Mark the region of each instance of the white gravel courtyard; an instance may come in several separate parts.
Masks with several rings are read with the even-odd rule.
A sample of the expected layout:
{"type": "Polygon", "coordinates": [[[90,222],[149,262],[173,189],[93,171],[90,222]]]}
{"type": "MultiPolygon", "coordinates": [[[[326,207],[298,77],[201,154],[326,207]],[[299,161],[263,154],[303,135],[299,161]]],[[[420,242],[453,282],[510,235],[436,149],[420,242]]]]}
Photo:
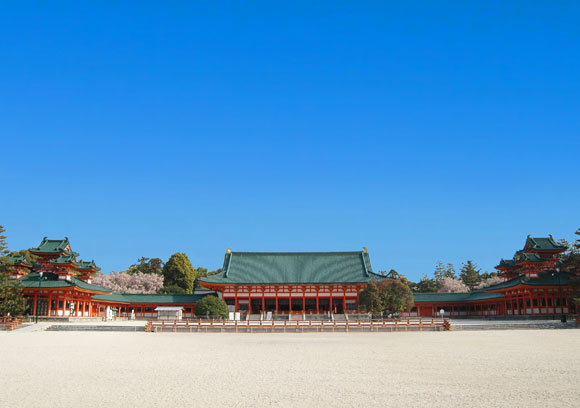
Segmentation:
{"type": "Polygon", "coordinates": [[[227,334],[84,332],[0,332],[0,407],[110,407],[299,406],[464,407],[543,407],[580,406],[580,330],[529,330],[387,333],[227,334]]]}

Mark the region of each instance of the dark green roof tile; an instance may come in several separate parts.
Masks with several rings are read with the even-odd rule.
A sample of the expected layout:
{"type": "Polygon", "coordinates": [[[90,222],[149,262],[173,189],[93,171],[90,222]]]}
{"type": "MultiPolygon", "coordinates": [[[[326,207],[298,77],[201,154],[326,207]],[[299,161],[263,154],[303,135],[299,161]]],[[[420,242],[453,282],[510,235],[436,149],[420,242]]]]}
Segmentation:
{"type": "Polygon", "coordinates": [[[528,235],[525,247],[527,248],[526,252],[530,250],[551,251],[555,251],[566,250],[568,247],[557,244],[551,235],[547,238],[535,238],[528,235]]]}
{"type": "Polygon", "coordinates": [[[27,260],[25,256],[21,255],[10,255],[8,259],[9,262],[13,264],[23,264],[27,265],[32,266],[32,263],[27,260]]]}
{"type": "Polygon", "coordinates": [[[29,251],[33,252],[50,253],[56,253],[65,252],[69,254],[72,252],[66,249],[71,247],[70,246],[68,238],[61,240],[50,240],[44,237],[42,241],[38,247],[34,248],[30,248],[29,251]]]}
{"type": "Polygon", "coordinates": [[[383,278],[372,271],[369,254],[362,251],[355,252],[236,252],[226,253],[222,272],[218,274],[199,279],[206,283],[259,284],[318,284],[363,283],[375,279],[383,278]]]}
{"type": "MultiPolygon", "coordinates": [[[[51,273],[44,273],[40,285],[41,288],[62,288],[76,286],[82,289],[97,292],[109,293],[113,291],[110,289],[95,285],[89,284],[74,277],[69,280],[58,279],[58,275],[51,273]]],[[[25,288],[38,288],[39,284],[39,277],[38,273],[29,273],[20,279],[21,286],[25,288]]]]}
{"type": "MultiPolygon", "coordinates": [[[[484,288],[485,291],[499,290],[514,287],[521,284],[523,285],[538,286],[559,286],[558,277],[558,273],[551,271],[542,272],[537,278],[531,278],[521,275],[508,281],[495,285],[484,288]]],[[[567,285],[569,278],[569,274],[565,272],[561,272],[560,279],[560,285],[567,285]]]]}
{"type": "Polygon", "coordinates": [[[89,261],[81,261],[83,260],[79,261],[78,262],[79,265],[77,269],[88,269],[101,270],[101,268],[96,265],[94,261],[95,260],[89,261]]]}

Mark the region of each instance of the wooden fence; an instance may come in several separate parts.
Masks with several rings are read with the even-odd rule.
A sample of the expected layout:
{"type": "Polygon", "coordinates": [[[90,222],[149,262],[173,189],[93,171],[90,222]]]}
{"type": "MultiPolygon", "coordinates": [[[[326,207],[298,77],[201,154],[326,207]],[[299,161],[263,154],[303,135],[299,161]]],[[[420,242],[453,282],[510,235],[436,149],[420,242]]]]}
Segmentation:
{"type": "Polygon", "coordinates": [[[22,324],[22,319],[20,318],[16,318],[0,317],[0,330],[6,330],[11,331],[18,327],[22,324]]]}
{"type": "Polygon", "coordinates": [[[451,330],[451,323],[446,319],[419,319],[391,320],[360,320],[350,321],[346,320],[336,321],[313,320],[265,321],[261,320],[239,321],[190,320],[178,321],[148,321],[145,327],[145,332],[233,332],[237,333],[282,332],[342,332],[359,331],[363,332],[396,331],[451,330]]]}

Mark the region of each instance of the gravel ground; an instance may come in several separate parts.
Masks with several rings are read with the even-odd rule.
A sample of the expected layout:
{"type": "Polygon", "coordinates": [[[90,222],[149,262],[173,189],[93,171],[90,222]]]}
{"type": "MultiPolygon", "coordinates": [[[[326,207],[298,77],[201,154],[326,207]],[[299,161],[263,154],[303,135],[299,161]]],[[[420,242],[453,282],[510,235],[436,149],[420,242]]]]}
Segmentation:
{"type": "Polygon", "coordinates": [[[580,391],[577,385],[580,379],[580,330],[498,331],[383,333],[233,334],[48,332],[0,332],[0,407],[88,407],[281,406],[321,406],[350,407],[354,405],[403,407],[543,407],[580,406],[580,391]]]}

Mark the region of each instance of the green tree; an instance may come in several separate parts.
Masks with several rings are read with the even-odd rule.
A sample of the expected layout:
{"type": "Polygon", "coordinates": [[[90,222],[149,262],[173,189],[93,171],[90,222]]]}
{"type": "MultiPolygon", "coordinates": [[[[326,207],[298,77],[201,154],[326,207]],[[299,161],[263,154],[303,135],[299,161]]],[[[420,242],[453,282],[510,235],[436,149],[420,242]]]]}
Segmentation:
{"type": "Polygon", "coordinates": [[[444,276],[445,277],[453,279],[457,279],[455,269],[452,263],[448,263],[445,271],[444,276]]]}
{"type": "Polygon", "coordinates": [[[4,316],[9,314],[12,316],[19,316],[23,314],[26,309],[26,302],[22,295],[22,289],[18,280],[11,279],[10,273],[11,265],[8,256],[9,252],[7,248],[6,241],[5,231],[4,227],[0,225],[0,316],[4,316]]]}
{"type": "Polygon", "coordinates": [[[431,292],[437,292],[438,288],[437,284],[435,280],[430,278],[426,275],[424,274],[421,279],[417,284],[415,290],[420,293],[431,292]]]}
{"type": "Polygon", "coordinates": [[[434,273],[434,278],[437,285],[439,287],[441,286],[443,278],[445,277],[446,270],[445,266],[442,261],[437,261],[434,273]]]}
{"type": "Polygon", "coordinates": [[[185,253],[174,253],[163,267],[162,273],[164,277],[164,287],[177,286],[185,290],[185,293],[191,294],[194,289],[194,283],[196,278],[195,271],[189,259],[185,253]]]}
{"type": "Polygon", "coordinates": [[[377,281],[373,279],[367,284],[366,288],[362,290],[359,294],[359,304],[365,308],[367,312],[374,314],[379,314],[383,312],[384,308],[380,294],[379,287],[377,281]]]}
{"type": "Polygon", "coordinates": [[[396,279],[394,280],[385,280],[378,283],[381,301],[383,308],[383,312],[397,313],[398,314],[404,311],[409,310],[413,307],[414,302],[412,292],[406,283],[400,279],[396,279]]]}
{"type": "Polygon", "coordinates": [[[164,286],[157,292],[160,294],[187,294],[187,290],[177,285],[170,285],[168,286],[164,286]]]}
{"type": "Polygon", "coordinates": [[[195,304],[195,315],[200,316],[217,317],[228,318],[229,312],[227,304],[221,299],[213,295],[209,295],[204,297],[195,304]]]}
{"type": "Polygon", "coordinates": [[[127,273],[132,274],[139,272],[146,274],[162,274],[164,265],[163,261],[159,258],[151,258],[141,257],[137,262],[137,264],[133,264],[128,268],[127,273]]]}
{"type": "Polygon", "coordinates": [[[471,291],[481,282],[480,269],[477,269],[477,266],[470,260],[468,260],[467,263],[464,263],[461,269],[460,275],[460,279],[462,280],[464,284],[468,286],[471,291]]]}

